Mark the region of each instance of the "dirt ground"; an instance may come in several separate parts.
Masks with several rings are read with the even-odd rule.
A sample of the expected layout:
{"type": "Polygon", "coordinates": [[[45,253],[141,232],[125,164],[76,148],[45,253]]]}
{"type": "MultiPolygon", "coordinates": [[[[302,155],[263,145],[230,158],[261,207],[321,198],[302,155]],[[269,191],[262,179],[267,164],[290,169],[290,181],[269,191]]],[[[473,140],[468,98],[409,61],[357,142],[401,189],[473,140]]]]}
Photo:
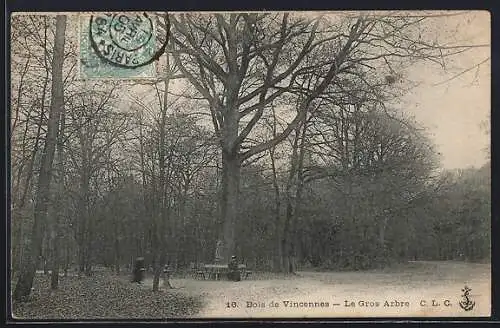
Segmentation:
{"type": "MultiPolygon", "coordinates": [[[[475,264],[459,262],[433,262],[418,261],[396,268],[384,270],[357,272],[300,272],[295,276],[284,276],[256,274],[249,279],[238,282],[188,279],[170,279],[174,288],[173,292],[202,296],[205,305],[196,317],[201,318],[260,318],[293,317],[297,318],[328,317],[399,317],[420,316],[435,317],[458,316],[489,316],[491,304],[491,266],[487,264],[475,264]],[[463,288],[467,285],[470,289],[469,298],[475,304],[471,310],[465,311],[458,302],[465,300],[463,288]]],[[[144,286],[148,286],[152,281],[146,280],[144,286]]]]}

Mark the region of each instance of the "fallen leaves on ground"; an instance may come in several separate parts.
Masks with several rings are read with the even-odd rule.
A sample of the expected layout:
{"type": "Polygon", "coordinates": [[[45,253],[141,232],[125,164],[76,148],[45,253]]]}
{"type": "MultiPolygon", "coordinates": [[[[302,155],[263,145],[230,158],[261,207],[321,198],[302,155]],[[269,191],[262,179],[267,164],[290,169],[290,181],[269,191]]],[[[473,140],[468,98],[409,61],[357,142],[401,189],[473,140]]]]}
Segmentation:
{"type": "Polygon", "coordinates": [[[34,290],[28,301],[12,305],[14,317],[21,319],[159,319],[188,317],[198,312],[202,305],[199,297],[184,295],[173,290],[155,292],[111,275],[98,273],[91,277],[61,277],[58,290],[50,291],[50,276],[35,276],[34,290]]]}

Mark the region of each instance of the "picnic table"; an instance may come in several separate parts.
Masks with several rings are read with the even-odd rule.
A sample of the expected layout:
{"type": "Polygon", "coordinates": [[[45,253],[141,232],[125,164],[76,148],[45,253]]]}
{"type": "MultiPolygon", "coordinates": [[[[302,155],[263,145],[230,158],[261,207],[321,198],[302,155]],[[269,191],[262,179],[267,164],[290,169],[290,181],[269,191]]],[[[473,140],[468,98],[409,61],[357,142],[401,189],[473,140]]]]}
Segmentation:
{"type": "MultiPolygon", "coordinates": [[[[208,273],[208,278],[214,278],[215,280],[219,280],[220,276],[228,273],[229,271],[229,266],[226,264],[205,264],[204,267],[205,272],[208,273]]],[[[238,267],[242,277],[246,277],[247,276],[246,272],[247,272],[245,264],[239,264],[238,267]]]]}

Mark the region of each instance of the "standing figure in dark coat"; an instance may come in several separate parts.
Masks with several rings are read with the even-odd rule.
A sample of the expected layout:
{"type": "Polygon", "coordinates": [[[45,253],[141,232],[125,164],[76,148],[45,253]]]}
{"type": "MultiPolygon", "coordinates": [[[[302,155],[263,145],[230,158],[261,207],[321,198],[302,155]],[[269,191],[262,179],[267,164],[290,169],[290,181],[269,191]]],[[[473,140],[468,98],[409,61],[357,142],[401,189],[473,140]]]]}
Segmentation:
{"type": "Polygon", "coordinates": [[[139,257],[135,260],[133,272],[132,282],[141,283],[143,279],[143,275],[145,270],[144,265],[144,259],[143,257],[139,257]]]}
{"type": "Polygon", "coordinates": [[[228,265],[229,272],[228,275],[229,280],[236,281],[240,281],[241,279],[240,270],[239,272],[237,260],[236,256],[233,255],[228,265]]]}

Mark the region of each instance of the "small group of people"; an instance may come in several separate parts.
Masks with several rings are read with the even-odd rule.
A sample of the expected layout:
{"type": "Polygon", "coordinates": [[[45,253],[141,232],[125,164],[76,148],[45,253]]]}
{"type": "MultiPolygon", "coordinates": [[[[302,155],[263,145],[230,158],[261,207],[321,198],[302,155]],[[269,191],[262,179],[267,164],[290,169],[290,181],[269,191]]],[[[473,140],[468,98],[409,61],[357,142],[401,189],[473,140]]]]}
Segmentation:
{"type": "MultiPolygon", "coordinates": [[[[134,263],[134,267],[132,273],[132,282],[138,283],[142,283],[144,276],[144,272],[146,271],[144,257],[137,257],[134,263]]],[[[233,255],[228,263],[228,275],[227,273],[228,280],[235,281],[241,281],[241,274],[239,269],[237,257],[233,255]]],[[[223,245],[220,239],[217,243],[215,258],[215,262],[218,263],[223,260],[222,253],[222,249],[223,245]]],[[[165,265],[164,269],[164,273],[168,276],[170,275],[170,269],[168,265],[165,265]]]]}
{"type": "MultiPolygon", "coordinates": [[[[228,279],[234,281],[240,281],[241,279],[241,274],[239,270],[238,265],[237,256],[233,255],[228,263],[228,279]]],[[[220,263],[223,259],[222,253],[223,247],[224,246],[222,240],[218,240],[216,244],[215,258],[215,262],[216,264],[220,263]]]]}

